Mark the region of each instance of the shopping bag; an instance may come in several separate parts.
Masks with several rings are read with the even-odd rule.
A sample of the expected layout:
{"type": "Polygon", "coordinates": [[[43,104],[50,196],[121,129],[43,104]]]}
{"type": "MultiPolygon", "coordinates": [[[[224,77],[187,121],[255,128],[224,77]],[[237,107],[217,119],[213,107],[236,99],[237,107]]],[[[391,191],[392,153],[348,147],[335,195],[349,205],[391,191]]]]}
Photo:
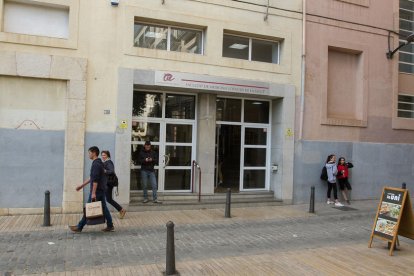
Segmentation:
{"type": "MultiPolygon", "coordinates": [[[[104,216],[99,216],[101,217],[91,218],[86,218],[86,224],[88,225],[92,225],[105,224],[106,221],[104,216]]],[[[86,212],[84,207],[83,210],[84,214],[86,217],[86,212]]]]}
{"type": "Polygon", "coordinates": [[[100,201],[93,201],[95,202],[86,203],[85,208],[85,215],[87,219],[95,218],[103,216],[102,202],[100,201]]]}

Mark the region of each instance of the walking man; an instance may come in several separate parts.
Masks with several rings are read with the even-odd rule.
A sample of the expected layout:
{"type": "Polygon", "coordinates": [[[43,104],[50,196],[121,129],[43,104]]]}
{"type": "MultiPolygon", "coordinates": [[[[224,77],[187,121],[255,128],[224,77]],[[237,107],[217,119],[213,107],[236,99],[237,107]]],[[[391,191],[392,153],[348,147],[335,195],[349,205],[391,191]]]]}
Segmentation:
{"type": "MultiPolygon", "coordinates": [[[[101,231],[108,232],[114,231],[114,228],[111,215],[106,205],[105,194],[106,178],[104,174],[103,161],[98,157],[100,152],[98,147],[94,146],[88,149],[89,159],[93,160],[90,172],[90,178],[84,181],[84,183],[76,187],[76,191],[82,190],[86,185],[90,183],[90,191],[88,199],[88,203],[95,201],[101,201],[104,215],[108,226],[101,231]]],[[[82,218],[77,225],[69,226],[70,230],[77,233],[81,232],[83,228],[86,224],[86,217],[84,213],[82,218]]]]}
{"type": "Polygon", "coordinates": [[[148,203],[148,193],[147,188],[148,182],[149,180],[152,188],[153,200],[154,203],[158,203],[157,196],[157,184],[155,175],[154,166],[157,162],[158,158],[156,153],[151,149],[151,141],[146,141],[144,145],[144,149],[140,151],[139,158],[139,162],[141,165],[141,180],[143,191],[143,195],[144,199],[143,203],[148,203]]]}

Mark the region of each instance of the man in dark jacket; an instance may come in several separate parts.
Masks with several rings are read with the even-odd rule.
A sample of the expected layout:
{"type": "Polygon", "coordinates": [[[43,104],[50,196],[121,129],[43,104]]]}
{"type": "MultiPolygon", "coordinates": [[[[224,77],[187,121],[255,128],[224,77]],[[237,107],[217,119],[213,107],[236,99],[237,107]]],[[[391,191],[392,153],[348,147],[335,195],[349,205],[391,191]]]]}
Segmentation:
{"type": "MultiPolygon", "coordinates": [[[[100,152],[98,147],[94,146],[88,149],[89,159],[93,160],[90,173],[90,178],[84,181],[84,183],[76,187],[76,191],[82,190],[86,185],[90,183],[90,191],[88,199],[88,203],[95,201],[101,201],[104,215],[107,225],[108,226],[101,231],[108,232],[114,231],[114,228],[111,215],[106,205],[105,195],[106,183],[107,180],[104,173],[103,163],[101,159],[98,157],[100,152]]],[[[82,218],[77,225],[69,226],[69,229],[74,232],[81,232],[86,223],[85,213],[82,218]]]]}
{"type": "Polygon", "coordinates": [[[153,200],[154,203],[158,203],[157,196],[157,185],[154,168],[154,165],[157,164],[158,157],[156,153],[151,149],[151,141],[146,141],[144,145],[144,149],[140,151],[139,158],[139,162],[141,166],[141,180],[143,191],[144,200],[143,203],[148,203],[148,192],[147,190],[148,182],[149,180],[152,188],[153,200]]]}

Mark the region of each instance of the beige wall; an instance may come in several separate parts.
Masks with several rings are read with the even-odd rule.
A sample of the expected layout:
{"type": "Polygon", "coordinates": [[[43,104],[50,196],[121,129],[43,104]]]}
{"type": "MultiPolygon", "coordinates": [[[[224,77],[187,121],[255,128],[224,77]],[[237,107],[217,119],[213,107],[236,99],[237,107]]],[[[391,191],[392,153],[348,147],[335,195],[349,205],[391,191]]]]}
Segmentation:
{"type": "MultiPolygon", "coordinates": [[[[120,68],[152,70],[163,70],[260,81],[276,85],[285,84],[295,87],[288,92],[300,95],[302,36],[302,0],[271,0],[268,17],[264,20],[266,12],[263,1],[255,0],[246,3],[224,0],[202,0],[198,1],[166,0],[164,5],[159,1],[137,0],[121,0],[118,7],[112,7],[108,1],[53,0],[25,1],[30,4],[39,2],[61,8],[69,8],[69,39],[62,39],[4,32],[3,25],[4,20],[3,9],[5,0],[0,0],[0,74],[48,79],[56,78],[68,81],[68,93],[82,91],[82,99],[86,104],[84,113],[79,113],[81,126],[74,133],[72,125],[66,127],[68,135],[77,135],[77,146],[67,146],[65,150],[65,174],[73,173],[73,179],[65,178],[64,199],[63,210],[77,210],[80,197],[72,190],[80,181],[81,176],[85,171],[82,163],[85,133],[104,133],[115,134],[118,121],[117,114],[118,98],[118,72],[120,68]],[[205,29],[205,55],[196,55],[158,50],[132,48],[134,16],[176,25],[199,26],[205,29]],[[280,64],[252,62],[222,57],[223,30],[229,30],[237,33],[269,38],[277,38],[282,41],[281,48],[280,64]],[[78,160],[79,167],[71,169],[72,159],[78,160]],[[56,67],[55,59],[59,60],[61,67],[56,67]],[[103,110],[110,110],[110,114],[105,115],[103,110]],[[35,67],[40,62],[40,71],[35,67]],[[26,54],[29,61],[24,61],[26,54]]],[[[75,107],[75,103],[68,100],[67,109],[75,107]]],[[[293,158],[293,148],[288,154],[293,158]]],[[[292,176],[292,169],[287,173],[292,176]]],[[[291,180],[287,185],[292,185],[291,180]]]]}
{"type": "MultiPolygon", "coordinates": [[[[388,30],[395,29],[395,19],[398,23],[398,1],[381,0],[377,1],[360,1],[359,5],[348,3],[357,1],[341,1],[335,0],[323,1],[309,0],[307,4],[306,45],[306,79],[303,139],[310,140],[352,141],[390,143],[412,143],[414,136],[413,132],[394,129],[395,112],[398,89],[398,60],[396,56],[391,60],[387,59],[385,55],[388,45],[388,30]],[[341,47],[343,51],[360,52],[366,65],[357,65],[364,70],[356,73],[355,77],[359,77],[363,74],[362,80],[365,84],[362,92],[365,98],[361,99],[354,96],[344,97],[346,101],[335,100],[327,102],[328,88],[328,66],[330,62],[328,58],[329,47],[341,47]],[[335,105],[342,106],[337,110],[352,109],[356,115],[366,113],[366,122],[355,120],[346,120],[346,118],[329,118],[329,111],[335,110],[335,105]],[[360,103],[365,99],[367,103],[360,103]]],[[[336,80],[337,91],[345,92],[346,88],[353,88],[346,81],[349,76],[343,77],[344,85],[340,87],[340,80],[336,80]]],[[[341,70],[341,68],[329,68],[329,70],[341,70]]],[[[393,45],[398,45],[394,37],[393,45]]],[[[330,93],[336,88],[330,87],[330,93]]]]}
{"type": "Polygon", "coordinates": [[[87,89],[87,132],[114,132],[116,127],[117,71],[119,67],[142,69],[167,70],[241,78],[295,85],[299,94],[300,82],[301,24],[301,13],[302,1],[270,1],[272,6],[278,6],[279,10],[270,8],[268,20],[264,20],[266,9],[261,1],[250,1],[259,5],[246,4],[223,0],[184,1],[180,0],[167,0],[163,6],[160,1],[130,0],[121,0],[118,7],[112,7],[108,1],[45,0],[45,2],[57,2],[70,6],[72,14],[78,14],[80,22],[70,21],[70,29],[77,28],[75,34],[71,34],[69,40],[76,40],[76,46],[72,49],[56,48],[60,45],[50,43],[50,47],[37,47],[42,43],[33,38],[26,42],[28,36],[2,33],[0,37],[0,48],[7,50],[53,54],[74,57],[88,58],[87,89]],[[153,18],[167,22],[183,23],[206,27],[205,52],[204,56],[136,48],[132,47],[134,16],[153,18]],[[281,61],[280,65],[252,62],[225,58],[221,57],[222,35],[224,29],[273,37],[283,38],[281,61]],[[24,40],[28,45],[17,43],[3,43],[3,41],[16,42],[24,40]],[[103,115],[103,109],[111,109],[111,115],[103,115]]]}

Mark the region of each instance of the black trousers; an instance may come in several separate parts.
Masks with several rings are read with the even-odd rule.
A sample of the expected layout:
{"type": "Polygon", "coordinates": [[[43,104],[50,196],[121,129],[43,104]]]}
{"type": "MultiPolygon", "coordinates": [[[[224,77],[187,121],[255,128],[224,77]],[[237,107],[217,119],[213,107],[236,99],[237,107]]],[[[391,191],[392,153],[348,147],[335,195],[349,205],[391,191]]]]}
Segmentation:
{"type": "Polygon", "coordinates": [[[114,207],[118,212],[122,210],[122,206],[121,206],[114,200],[112,196],[113,194],[113,188],[115,187],[108,185],[105,193],[106,201],[114,207]]]}
{"type": "Polygon", "coordinates": [[[333,188],[334,198],[336,200],[338,199],[337,192],[337,187],[336,183],[331,183],[328,181],[327,180],[328,187],[327,194],[327,198],[330,198],[331,196],[331,192],[333,188]]]}

